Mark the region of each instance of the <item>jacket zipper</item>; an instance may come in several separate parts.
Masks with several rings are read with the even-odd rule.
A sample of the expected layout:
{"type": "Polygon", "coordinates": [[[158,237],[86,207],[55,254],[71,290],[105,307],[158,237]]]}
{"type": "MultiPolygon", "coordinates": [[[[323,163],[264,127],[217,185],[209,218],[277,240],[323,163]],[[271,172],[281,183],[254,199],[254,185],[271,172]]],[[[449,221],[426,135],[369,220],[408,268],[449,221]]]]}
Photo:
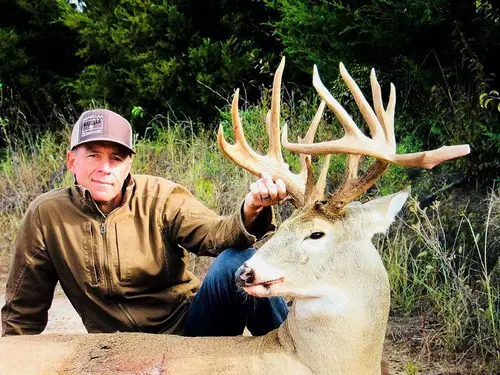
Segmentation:
{"type": "Polygon", "coordinates": [[[98,263],[98,247],[96,241],[98,241],[95,231],[92,225],[90,225],[89,231],[91,239],[90,240],[90,248],[92,260],[91,265],[91,270],[93,270],[93,274],[92,281],[93,283],[94,281],[97,286],[100,282],[100,273],[98,263]]]}
{"type": "MultiPolygon", "coordinates": [[[[111,284],[111,279],[108,272],[105,272],[110,269],[107,267],[109,263],[109,256],[107,246],[107,240],[106,236],[107,232],[106,224],[106,216],[101,213],[103,216],[103,220],[100,224],[100,231],[103,241],[104,256],[103,273],[103,277],[105,281],[106,294],[110,296],[112,287],[111,284]]],[[[139,326],[138,325],[125,307],[122,304],[118,303],[116,304],[129,324],[135,331],[140,332],[139,326]]],[[[107,217],[109,217],[117,208],[114,209],[107,217]]]]}
{"type": "Polygon", "coordinates": [[[103,220],[100,225],[100,232],[102,236],[103,242],[103,248],[104,252],[103,257],[103,276],[105,283],[105,294],[110,296],[111,292],[111,281],[109,275],[109,256],[107,246],[107,242],[106,233],[107,233],[105,220],[103,220]]]}

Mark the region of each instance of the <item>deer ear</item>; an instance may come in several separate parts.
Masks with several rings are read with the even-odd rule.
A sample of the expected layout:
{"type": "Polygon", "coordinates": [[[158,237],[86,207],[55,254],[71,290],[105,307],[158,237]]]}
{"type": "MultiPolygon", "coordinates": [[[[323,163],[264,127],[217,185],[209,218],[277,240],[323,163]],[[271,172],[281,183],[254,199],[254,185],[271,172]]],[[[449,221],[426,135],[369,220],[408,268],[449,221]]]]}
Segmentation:
{"type": "Polygon", "coordinates": [[[366,215],[364,217],[364,232],[371,238],[376,233],[384,233],[389,227],[394,220],[397,214],[402,208],[410,194],[407,192],[401,192],[395,194],[376,199],[364,204],[363,207],[366,215]]]}

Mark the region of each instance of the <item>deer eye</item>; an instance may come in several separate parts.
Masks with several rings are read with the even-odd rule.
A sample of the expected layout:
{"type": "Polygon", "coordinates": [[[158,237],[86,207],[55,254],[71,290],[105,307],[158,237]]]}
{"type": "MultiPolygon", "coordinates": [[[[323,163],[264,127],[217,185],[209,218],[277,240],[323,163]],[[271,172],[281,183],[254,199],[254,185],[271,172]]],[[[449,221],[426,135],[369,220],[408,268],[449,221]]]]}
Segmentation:
{"type": "Polygon", "coordinates": [[[314,232],[310,234],[309,238],[314,240],[322,238],[325,234],[324,232],[314,232]]]}

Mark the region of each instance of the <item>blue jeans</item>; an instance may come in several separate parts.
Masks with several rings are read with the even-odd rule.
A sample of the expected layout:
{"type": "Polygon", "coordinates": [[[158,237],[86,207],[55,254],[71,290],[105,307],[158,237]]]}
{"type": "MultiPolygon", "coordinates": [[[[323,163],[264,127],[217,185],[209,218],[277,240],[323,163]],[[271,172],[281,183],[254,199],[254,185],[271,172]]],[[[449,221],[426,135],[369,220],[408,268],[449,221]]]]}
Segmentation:
{"type": "Polygon", "coordinates": [[[281,297],[263,298],[257,298],[249,295],[235,285],[235,273],[238,268],[255,253],[254,249],[239,250],[230,248],[222,252],[213,262],[200,288],[189,307],[184,328],[183,336],[234,336],[242,334],[246,325],[253,336],[263,335],[280,326],[286,318],[288,311],[285,301],[281,297]]]}

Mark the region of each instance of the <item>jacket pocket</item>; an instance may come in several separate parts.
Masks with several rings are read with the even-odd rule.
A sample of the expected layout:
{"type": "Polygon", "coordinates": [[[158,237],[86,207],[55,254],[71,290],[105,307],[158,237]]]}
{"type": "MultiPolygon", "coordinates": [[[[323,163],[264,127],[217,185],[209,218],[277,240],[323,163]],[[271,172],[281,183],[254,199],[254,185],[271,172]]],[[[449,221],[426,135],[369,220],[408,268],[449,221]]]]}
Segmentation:
{"type": "Polygon", "coordinates": [[[138,231],[123,223],[115,223],[116,237],[117,259],[116,270],[119,281],[130,286],[136,285],[141,285],[141,287],[154,286],[154,282],[158,282],[158,277],[162,274],[164,262],[163,248],[156,243],[148,234],[138,231]]]}
{"type": "Polygon", "coordinates": [[[91,222],[84,222],[84,247],[85,251],[86,265],[88,272],[90,276],[90,284],[95,287],[99,285],[100,279],[99,264],[99,260],[97,252],[97,247],[96,240],[95,236],[96,234],[91,222]]]}

